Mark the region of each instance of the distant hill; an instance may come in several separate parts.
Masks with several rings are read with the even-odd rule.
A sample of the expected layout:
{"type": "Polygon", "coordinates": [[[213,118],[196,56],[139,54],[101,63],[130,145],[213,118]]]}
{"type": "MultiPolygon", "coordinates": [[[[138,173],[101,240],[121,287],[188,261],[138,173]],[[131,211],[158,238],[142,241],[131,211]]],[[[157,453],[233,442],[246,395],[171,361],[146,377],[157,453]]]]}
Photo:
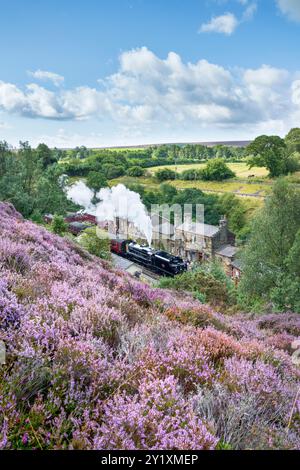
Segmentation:
{"type": "Polygon", "coordinates": [[[243,148],[247,146],[251,143],[251,139],[246,141],[226,141],[204,142],[179,142],[171,143],[173,142],[167,143],[151,144],[124,146],[99,147],[94,147],[94,149],[135,149],[153,147],[159,147],[165,145],[176,145],[180,146],[191,145],[203,145],[209,147],[213,147],[218,145],[222,145],[235,147],[239,147],[243,148]]]}

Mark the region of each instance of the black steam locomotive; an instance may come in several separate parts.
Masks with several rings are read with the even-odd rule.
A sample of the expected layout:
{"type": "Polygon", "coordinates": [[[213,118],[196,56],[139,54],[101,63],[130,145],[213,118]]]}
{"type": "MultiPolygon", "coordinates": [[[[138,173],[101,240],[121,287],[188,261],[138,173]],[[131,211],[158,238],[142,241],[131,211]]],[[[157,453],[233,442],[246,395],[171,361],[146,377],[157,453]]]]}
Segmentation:
{"type": "Polygon", "coordinates": [[[115,239],[117,240],[111,240],[111,251],[120,256],[124,257],[137,263],[156,273],[166,276],[173,277],[187,270],[187,263],[185,262],[179,257],[174,256],[164,251],[158,251],[146,246],[142,246],[129,240],[115,239]]]}

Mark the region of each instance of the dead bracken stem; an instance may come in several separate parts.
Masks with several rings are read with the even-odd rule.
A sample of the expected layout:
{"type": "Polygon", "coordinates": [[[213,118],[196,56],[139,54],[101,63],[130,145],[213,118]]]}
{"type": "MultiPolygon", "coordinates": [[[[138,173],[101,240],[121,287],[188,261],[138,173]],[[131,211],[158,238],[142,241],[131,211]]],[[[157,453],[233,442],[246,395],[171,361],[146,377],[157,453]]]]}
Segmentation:
{"type": "Polygon", "coordinates": [[[110,396],[111,397],[106,398],[102,403],[103,404],[107,403],[112,397],[116,395],[118,391],[132,379],[137,376],[141,372],[139,371],[136,372],[128,377],[128,379],[119,385],[110,396]]]}
{"type": "Polygon", "coordinates": [[[298,398],[300,394],[300,385],[299,387],[295,397],[292,408],[289,420],[286,431],[288,433],[291,426],[294,412],[298,398]]]}
{"type": "Polygon", "coordinates": [[[30,420],[30,418],[28,418],[29,423],[33,432],[35,438],[37,442],[40,449],[43,450],[42,446],[34,429],[30,420]]]}

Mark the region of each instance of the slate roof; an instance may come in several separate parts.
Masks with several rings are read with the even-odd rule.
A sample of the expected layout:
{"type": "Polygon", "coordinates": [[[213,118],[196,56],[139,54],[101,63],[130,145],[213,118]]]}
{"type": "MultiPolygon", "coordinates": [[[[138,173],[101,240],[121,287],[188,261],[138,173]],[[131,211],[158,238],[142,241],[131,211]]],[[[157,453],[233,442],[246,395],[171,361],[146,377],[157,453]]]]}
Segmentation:
{"type": "Polygon", "coordinates": [[[239,270],[242,270],[242,266],[243,268],[241,261],[237,259],[235,260],[233,260],[231,264],[233,267],[239,270]]]}
{"type": "Polygon", "coordinates": [[[237,247],[230,245],[225,245],[216,251],[216,254],[225,257],[232,258],[236,255],[237,251],[237,247]]]}

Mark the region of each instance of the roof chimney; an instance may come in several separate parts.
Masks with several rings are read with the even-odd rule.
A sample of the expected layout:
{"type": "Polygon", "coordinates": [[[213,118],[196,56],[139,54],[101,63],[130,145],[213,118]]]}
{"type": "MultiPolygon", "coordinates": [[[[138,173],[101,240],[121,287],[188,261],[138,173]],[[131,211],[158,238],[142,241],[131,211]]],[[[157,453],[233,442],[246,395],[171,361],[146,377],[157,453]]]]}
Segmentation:
{"type": "Polygon", "coordinates": [[[226,215],[222,216],[219,222],[219,227],[221,228],[223,228],[227,227],[228,223],[228,221],[226,215]]]}

